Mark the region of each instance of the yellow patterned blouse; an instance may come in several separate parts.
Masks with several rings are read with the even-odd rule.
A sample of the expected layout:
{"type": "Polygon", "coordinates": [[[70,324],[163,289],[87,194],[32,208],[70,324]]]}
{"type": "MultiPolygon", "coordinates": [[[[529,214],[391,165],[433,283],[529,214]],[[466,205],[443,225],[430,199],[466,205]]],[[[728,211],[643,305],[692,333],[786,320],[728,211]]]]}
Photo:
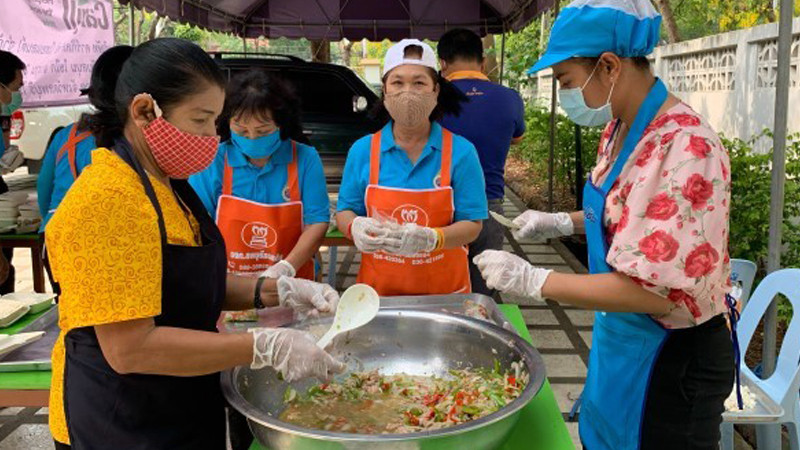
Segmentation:
{"type": "MultiPolygon", "coordinates": [[[[68,192],[47,227],[46,244],[54,277],[62,289],[59,306],[59,324],[61,331],[53,351],[50,402],[50,430],[57,441],[68,444],[69,440],[63,406],[63,380],[65,353],[63,337],[70,329],[157,316],[161,311],[161,277],[162,273],[160,236],[155,210],[146,195],[138,175],[120,158],[109,150],[100,148],[92,152],[92,164],[85,169],[68,192]]],[[[163,212],[168,242],[177,245],[195,246],[199,226],[192,216],[187,217],[171,192],[164,184],[150,178],[163,212]]]]}

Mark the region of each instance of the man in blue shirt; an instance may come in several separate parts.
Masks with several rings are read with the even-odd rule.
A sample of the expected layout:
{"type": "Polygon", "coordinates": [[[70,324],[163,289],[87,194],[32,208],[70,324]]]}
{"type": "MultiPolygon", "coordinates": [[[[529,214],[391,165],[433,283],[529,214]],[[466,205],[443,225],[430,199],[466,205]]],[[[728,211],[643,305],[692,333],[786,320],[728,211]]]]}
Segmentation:
{"type": "MultiPolygon", "coordinates": [[[[482,71],[484,61],[482,41],[478,35],[467,29],[453,29],[442,35],[438,43],[437,50],[443,75],[469,97],[459,116],[447,115],[440,122],[446,128],[468,139],[476,147],[484,174],[489,209],[503,215],[504,179],[504,169],[510,146],[521,141],[525,128],[524,105],[520,95],[512,89],[491,82],[482,71]]],[[[488,249],[502,250],[504,230],[492,217],[484,222],[479,238],[469,246],[469,256],[472,292],[493,296],[495,292],[487,287],[479,271],[472,262],[473,257],[488,249]]]]}

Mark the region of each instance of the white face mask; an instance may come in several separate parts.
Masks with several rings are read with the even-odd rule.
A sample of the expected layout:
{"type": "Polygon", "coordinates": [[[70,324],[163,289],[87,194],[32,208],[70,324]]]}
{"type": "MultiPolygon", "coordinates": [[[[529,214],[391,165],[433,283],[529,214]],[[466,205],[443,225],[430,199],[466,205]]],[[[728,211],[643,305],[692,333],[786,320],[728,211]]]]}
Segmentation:
{"type": "Polygon", "coordinates": [[[591,80],[595,73],[599,65],[599,61],[582,87],[570,89],[563,89],[559,90],[559,95],[560,105],[570,119],[577,124],[582,126],[593,127],[603,125],[611,121],[613,118],[612,106],[610,101],[615,87],[615,82],[612,86],[605,104],[598,108],[592,108],[587,105],[583,93],[585,88],[591,80]]]}

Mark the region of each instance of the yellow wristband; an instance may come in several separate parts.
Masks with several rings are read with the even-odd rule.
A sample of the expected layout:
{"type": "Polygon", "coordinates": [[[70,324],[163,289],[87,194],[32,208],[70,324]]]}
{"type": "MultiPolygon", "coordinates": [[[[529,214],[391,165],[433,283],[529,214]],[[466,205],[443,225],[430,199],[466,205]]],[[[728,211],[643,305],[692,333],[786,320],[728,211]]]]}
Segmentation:
{"type": "Polygon", "coordinates": [[[440,228],[435,228],[434,230],[436,231],[437,237],[437,243],[435,249],[436,250],[442,250],[444,247],[445,242],[445,238],[443,230],[440,228]]]}

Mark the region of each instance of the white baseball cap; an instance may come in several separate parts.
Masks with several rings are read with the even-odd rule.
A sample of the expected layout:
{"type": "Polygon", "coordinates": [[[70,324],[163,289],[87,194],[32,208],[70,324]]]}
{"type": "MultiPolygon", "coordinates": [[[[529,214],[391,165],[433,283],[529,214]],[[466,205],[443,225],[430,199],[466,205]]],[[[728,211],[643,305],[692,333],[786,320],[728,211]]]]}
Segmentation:
{"type": "Polygon", "coordinates": [[[396,67],[401,65],[408,64],[419,65],[428,67],[438,72],[438,62],[435,54],[433,50],[428,44],[416,39],[404,39],[389,48],[384,58],[383,71],[382,76],[386,76],[386,74],[396,67]],[[422,48],[422,59],[405,58],[405,49],[410,46],[418,46],[422,48]]]}

